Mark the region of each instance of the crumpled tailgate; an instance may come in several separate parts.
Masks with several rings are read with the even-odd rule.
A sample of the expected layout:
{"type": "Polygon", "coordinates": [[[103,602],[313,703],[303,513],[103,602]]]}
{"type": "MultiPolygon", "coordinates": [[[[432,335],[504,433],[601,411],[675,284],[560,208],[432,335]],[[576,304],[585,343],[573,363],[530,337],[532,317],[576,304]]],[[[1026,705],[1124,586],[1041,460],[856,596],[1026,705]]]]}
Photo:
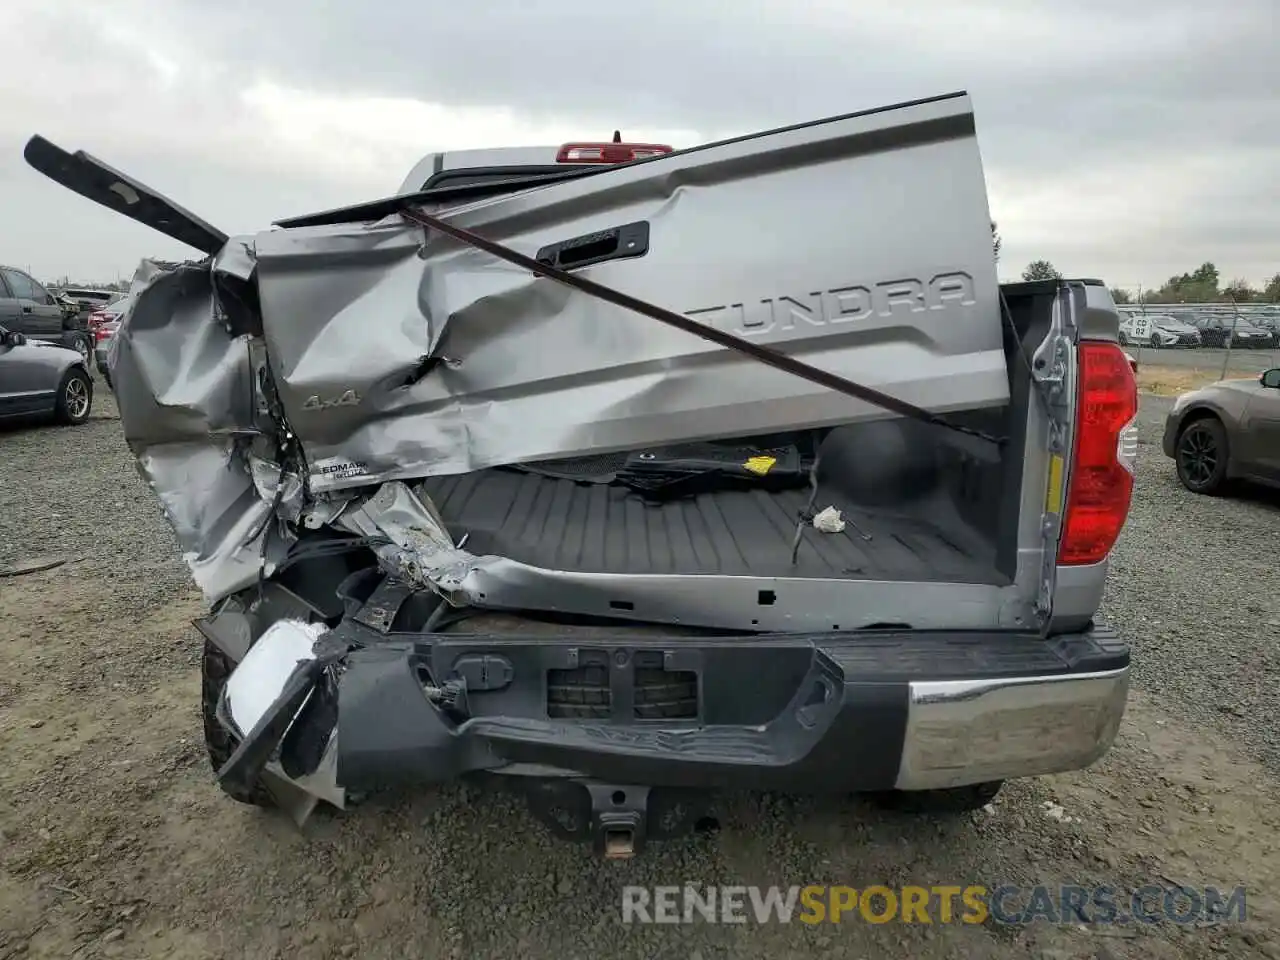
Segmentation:
{"type": "MultiPolygon", "coordinates": [[[[935,412],[1005,403],[1008,392],[987,199],[969,99],[955,96],[723,142],[448,211],[445,219],[528,255],[552,257],[568,241],[590,279],[802,359],[935,412]]],[[[540,278],[397,217],[374,224],[345,224],[270,231],[252,238],[264,329],[281,403],[308,457],[313,490],[332,490],[400,478],[459,473],[501,464],[737,434],[824,425],[885,416],[884,412],[548,279],[540,278]]]]}
{"type": "MultiPolygon", "coordinates": [[[[84,154],[69,154],[36,137],[26,151],[31,164],[75,191],[212,254],[198,263],[143,263],[133,281],[134,304],[113,340],[108,360],[127,439],[172,524],[196,581],[211,601],[273,573],[304,529],[386,536],[354,505],[379,489],[399,503],[397,481],[463,473],[491,466],[879,418],[886,410],[492,256],[403,217],[278,229],[231,239],[158,194],[84,154]]],[[[767,132],[621,166],[495,199],[424,207],[454,225],[633,297],[770,348],[934,413],[1004,404],[1009,394],[986,194],[969,97],[954,95],[767,132]]],[[[411,515],[416,563],[431,566],[430,583],[449,593],[478,569],[476,559],[451,546],[425,504],[411,515]]],[[[384,553],[411,549],[398,541],[378,548],[384,553]]]]}

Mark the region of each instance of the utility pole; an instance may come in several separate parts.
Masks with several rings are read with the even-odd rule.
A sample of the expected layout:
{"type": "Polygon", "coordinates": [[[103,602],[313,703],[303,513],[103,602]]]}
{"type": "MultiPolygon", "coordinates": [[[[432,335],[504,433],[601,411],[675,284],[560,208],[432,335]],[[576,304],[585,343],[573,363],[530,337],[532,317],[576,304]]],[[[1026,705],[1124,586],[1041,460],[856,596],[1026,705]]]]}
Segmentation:
{"type": "Polygon", "coordinates": [[[1220,380],[1225,380],[1227,376],[1231,351],[1235,336],[1235,331],[1239,316],[1239,310],[1233,294],[1228,294],[1228,299],[1232,306],[1233,314],[1231,333],[1227,340],[1224,356],[1220,380]]]}

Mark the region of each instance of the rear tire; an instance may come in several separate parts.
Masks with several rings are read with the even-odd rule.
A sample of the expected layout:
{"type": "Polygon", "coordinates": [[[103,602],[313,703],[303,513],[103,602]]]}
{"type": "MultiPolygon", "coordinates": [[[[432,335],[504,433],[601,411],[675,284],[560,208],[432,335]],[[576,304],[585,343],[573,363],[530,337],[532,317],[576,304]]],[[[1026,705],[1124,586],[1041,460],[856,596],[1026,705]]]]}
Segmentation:
{"type": "Polygon", "coordinates": [[[74,368],[66,373],[59,385],[55,405],[55,418],[64,425],[80,425],[88,419],[92,406],[92,382],[86,371],[74,368]]]}
{"type": "Polygon", "coordinates": [[[1175,460],[1178,477],[1185,488],[1194,493],[1205,495],[1213,495],[1221,491],[1227,475],[1229,451],[1225,426],[1214,416],[1204,416],[1185,425],[1179,433],[1175,448],[1175,460]]]}
{"type": "MultiPolygon", "coordinates": [[[[202,659],[202,716],[207,752],[215,775],[232,755],[237,745],[237,740],[218,720],[216,713],[220,697],[234,666],[229,657],[213,643],[205,641],[202,659]]],[[[230,797],[240,803],[271,809],[278,806],[260,779],[247,791],[229,787],[219,782],[219,787],[230,797]]]]}
{"type": "Polygon", "coordinates": [[[890,791],[870,795],[873,802],[882,809],[905,813],[948,816],[959,815],[981,809],[995,798],[1004,783],[998,780],[959,787],[918,791],[890,791]]]}

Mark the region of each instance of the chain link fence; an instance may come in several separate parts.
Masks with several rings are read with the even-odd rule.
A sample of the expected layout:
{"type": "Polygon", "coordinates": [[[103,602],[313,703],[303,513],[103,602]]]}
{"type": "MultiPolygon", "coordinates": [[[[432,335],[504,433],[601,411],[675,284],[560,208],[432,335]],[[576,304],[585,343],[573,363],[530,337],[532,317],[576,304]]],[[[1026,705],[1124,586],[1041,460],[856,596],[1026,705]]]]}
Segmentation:
{"type": "Polygon", "coordinates": [[[1207,373],[1216,372],[1219,378],[1256,375],[1280,365],[1280,304],[1219,302],[1207,303],[1145,303],[1140,299],[1141,288],[1137,288],[1131,293],[1132,303],[1119,305],[1122,317],[1122,340],[1140,364],[1192,368],[1207,373]]]}

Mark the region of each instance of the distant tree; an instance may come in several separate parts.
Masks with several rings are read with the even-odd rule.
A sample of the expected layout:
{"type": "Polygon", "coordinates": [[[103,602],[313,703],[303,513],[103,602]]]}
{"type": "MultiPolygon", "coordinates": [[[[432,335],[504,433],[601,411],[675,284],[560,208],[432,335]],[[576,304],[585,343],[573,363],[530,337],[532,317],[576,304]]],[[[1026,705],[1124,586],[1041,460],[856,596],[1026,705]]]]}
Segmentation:
{"type": "Polygon", "coordinates": [[[1206,262],[1194,271],[1171,277],[1156,291],[1149,298],[1151,302],[1162,303],[1193,302],[1210,302],[1218,299],[1220,295],[1219,284],[1220,277],[1218,269],[1212,262],[1206,262]]]}
{"type": "Polygon", "coordinates": [[[1061,274],[1048,260],[1037,260],[1030,263],[1024,270],[1021,278],[1026,281],[1061,279],[1061,274]]]}
{"type": "Polygon", "coordinates": [[[1238,278],[1231,281],[1222,291],[1223,297],[1237,303],[1245,303],[1252,302],[1257,296],[1257,292],[1251,288],[1247,280],[1238,278]]]}
{"type": "Polygon", "coordinates": [[[993,247],[994,259],[998,262],[1000,254],[1002,241],[996,223],[993,219],[990,224],[993,242],[993,247]]]}
{"type": "Polygon", "coordinates": [[[1111,288],[1110,291],[1113,301],[1117,304],[1128,304],[1132,303],[1132,298],[1128,291],[1122,288],[1111,288]]]}
{"type": "Polygon", "coordinates": [[[1261,295],[1262,299],[1273,303],[1280,302],[1280,272],[1270,278],[1265,287],[1261,295]]]}

